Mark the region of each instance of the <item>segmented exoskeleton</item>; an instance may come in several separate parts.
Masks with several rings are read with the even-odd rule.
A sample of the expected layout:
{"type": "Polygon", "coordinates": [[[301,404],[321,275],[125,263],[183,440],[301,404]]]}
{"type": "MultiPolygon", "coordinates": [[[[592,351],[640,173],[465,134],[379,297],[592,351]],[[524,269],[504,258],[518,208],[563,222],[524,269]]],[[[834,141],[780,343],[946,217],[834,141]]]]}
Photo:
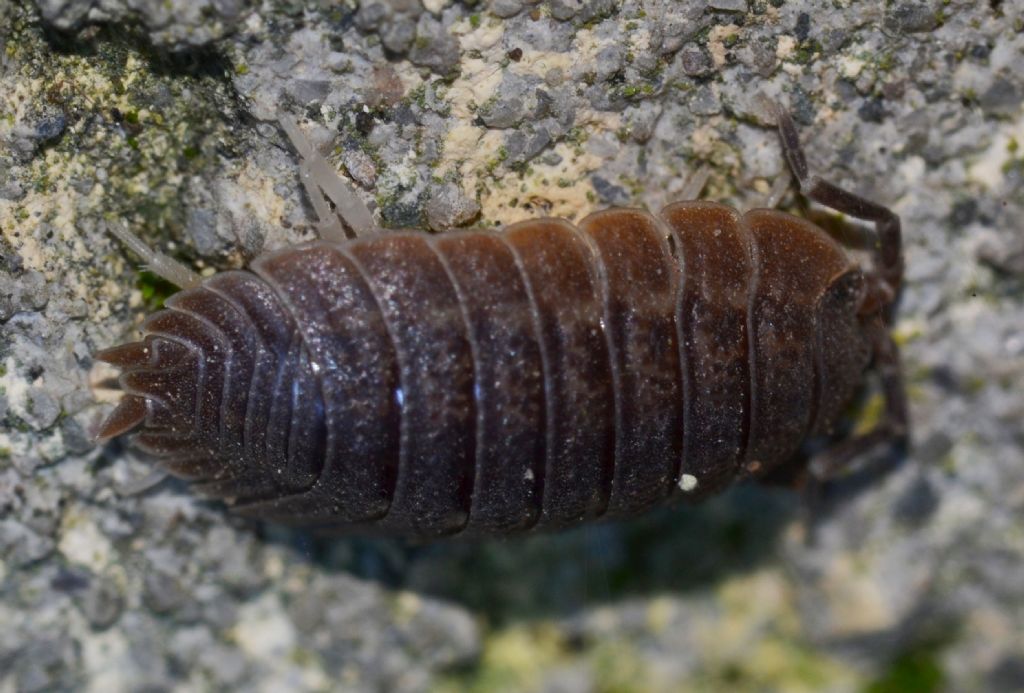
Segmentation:
{"type": "Polygon", "coordinates": [[[767,472],[790,458],[808,436],[829,432],[874,358],[885,385],[889,413],[876,430],[845,442],[814,463],[812,472],[824,475],[875,443],[902,436],[907,421],[895,348],[888,334],[888,317],[901,275],[899,219],[887,210],[809,175],[791,119],[776,108],[785,155],[806,196],[851,215],[876,222],[879,242],[873,269],[862,270],[827,233],[806,220],[766,208],[745,213],[704,201],[676,202],[655,215],[631,208],[594,213],[575,225],[557,218],[523,222],[501,229],[429,233],[375,230],[372,217],[286,117],[281,121],[300,154],[302,177],[320,218],[321,241],[263,254],[248,269],[199,278],[122,230],[113,231],[147,259],[155,271],[185,288],[142,324],[144,339],[101,352],[96,357],[122,367],[123,400],[99,433],[108,438],[142,425],[134,443],[204,495],[226,499],[239,513],[319,527],[355,527],[428,538],[462,532],[493,534],[563,527],[594,518],[631,516],[675,496],[705,497],[739,477],[767,472]],[[323,198],[329,196],[356,237],[350,240],[323,198]]]}

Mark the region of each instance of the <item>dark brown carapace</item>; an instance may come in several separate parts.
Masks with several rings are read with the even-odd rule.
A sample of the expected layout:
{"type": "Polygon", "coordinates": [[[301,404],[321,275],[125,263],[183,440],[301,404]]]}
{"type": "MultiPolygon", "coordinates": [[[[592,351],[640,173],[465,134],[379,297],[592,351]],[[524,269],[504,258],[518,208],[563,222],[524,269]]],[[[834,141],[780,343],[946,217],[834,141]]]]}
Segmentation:
{"type": "Polygon", "coordinates": [[[522,222],[496,232],[481,230],[441,233],[372,231],[372,218],[286,119],[282,122],[302,156],[302,174],[327,240],[262,255],[245,271],[229,271],[201,280],[123,231],[117,232],[162,273],[186,288],[142,324],[144,339],[96,355],[120,368],[124,398],[102,427],[101,437],[115,436],[141,425],[134,444],[206,496],[221,498],[246,515],[309,526],[366,529],[424,538],[458,533],[495,534],[564,527],[596,518],[631,516],[673,497],[705,497],[738,478],[770,471],[793,456],[805,438],[829,432],[873,361],[882,374],[889,412],[876,430],[842,443],[812,464],[811,473],[824,477],[869,446],[904,435],[906,416],[895,349],[888,333],[888,317],[901,275],[899,222],[891,212],[809,175],[788,114],[777,109],[785,154],[807,196],[877,226],[878,242],[874,269],[863,271],[829,235],[808,221],[766,208],[742,214],[722,205],[697,200],[672,204],[657,215],[629,208],[598,212],[576,225],[556,218],[522,222]],[[358,237],[346,240],[322,195],[327,194],[358,237]]]}

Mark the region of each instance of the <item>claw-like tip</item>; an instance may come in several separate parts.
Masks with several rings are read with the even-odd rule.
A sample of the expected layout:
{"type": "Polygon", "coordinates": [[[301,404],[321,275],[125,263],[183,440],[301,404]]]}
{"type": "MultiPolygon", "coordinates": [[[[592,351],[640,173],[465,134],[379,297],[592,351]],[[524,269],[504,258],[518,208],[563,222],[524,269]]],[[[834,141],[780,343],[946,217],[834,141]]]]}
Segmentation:
{"type": "Polygon", "coordinates": [[[144,366],[150,364],[150,349],[142,342],[130,342],[96,352],[92,358],[115,366],[121,369],[144,366]]]}
{"type": "Polygon", "coordinates": [[[94,437],[95,442],[102,442],[118,436],[130,430],[140,424],[145,419],[147,412],[146,400],[141,397],[126,394],[112,413],[107,417],[94,437]]]}

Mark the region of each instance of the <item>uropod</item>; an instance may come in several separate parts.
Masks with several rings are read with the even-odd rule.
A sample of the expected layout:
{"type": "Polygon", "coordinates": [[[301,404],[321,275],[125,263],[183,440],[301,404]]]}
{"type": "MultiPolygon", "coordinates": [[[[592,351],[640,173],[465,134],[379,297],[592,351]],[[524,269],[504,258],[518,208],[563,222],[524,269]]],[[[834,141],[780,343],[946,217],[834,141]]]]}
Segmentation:
{"type": "Polygon", "coordinates": [[[318,217],[320,240],[262,254],[245,270],[222,272],[204,279],[121,228],[110,229],[160,275],[182,288],[142,324],[143,339],[101,351],[95,357],[119,367],[123,398],[98,431],[102,440],[136,429],[133,444],[204,496],[222,499],[240,514],[305,526],[429,538],[460,533],[491,535],[561,528],[600,518],[632,516],[673,498],[711,496],[739,478],[764,475],[790,459],[806,438],[829,433],[868,372],[875,369],[883,384],[886,412],[873,430],[841,441],[810,462],[809,473],[824,479],[869,449],[905,437],[907,414],[897,350],[890,333],[892,307],[902,279],[901,224],[893,212],[810,174],[790,115],[772,102],[785,158],[805,197],[876,226],[871,262],[861,268],[832,237],[811,222],[773,209],[782,188],[765,208],[742,213],[723,205],[697,199],[707,174],[698,172],[687,186],[686,199],[653,214],[637,209],[607,209],[575,223],[546,217],[495,230],[426,232],[380,230],[370,212],[285,115],[279,121],[299,155],[300,176],[318,217]]]}

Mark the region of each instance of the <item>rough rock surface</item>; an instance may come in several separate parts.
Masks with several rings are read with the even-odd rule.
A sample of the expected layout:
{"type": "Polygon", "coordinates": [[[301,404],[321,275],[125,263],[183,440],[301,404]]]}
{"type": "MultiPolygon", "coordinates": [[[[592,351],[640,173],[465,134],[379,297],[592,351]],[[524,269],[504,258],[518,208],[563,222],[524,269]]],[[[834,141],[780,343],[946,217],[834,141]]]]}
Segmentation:
{"type": "MultiPolygon", "coordinates": [[[[165,690],[169,689],[374,690],[1014,690],[1024,686],[1024,163],[1024,1],[871,2],[638,0],[283,2],[0,1],[0,690],[165,690]],[[272,121],[279,108],[291,112],[390,227],[503,224],[543,213],[578,218],[609,203],[661,207],[702,161],[714,169],[706,195],[744,207],[758,204],[782,168],[776,141],[755,98],[761,92],[793,108],[814,169],[897,209],[904,221],[908,275],[897,322],[913,412],[913,447],[903,458],[875,460],[810,506],[790,490],[743,486],[700,507],[671,508],[632,521],[519,540],[410,546],[392,541],[320,538],[240,521],[173,482],[131,496],[147,465],[118,443],[96,448],[89,434],[111,405],[109,375],[89,355],[122,339],[168,292],[103,232],[106,218],[123,218],[143,237],[206,272],[240,266],[261,250],[311,237],[311,211],[302,197],[293,157],[272,121]]],[[[878,395],[869,391],[850,424],[867,426],[878,413],[878,395]]],[[[809,213],[845,233],[854,228],[813,207],[809,213]]]]}
{"type": "Polygon", "coordinates": [[[144,26],[153,43],[174,50],[185,50],[206,45],[230,32],[248,15],[251,0],[40,0],[37,4],[41,16],[53,27],[61,31],[75,31],[91,23],[102,22],[136,23],[144,26]]]}

